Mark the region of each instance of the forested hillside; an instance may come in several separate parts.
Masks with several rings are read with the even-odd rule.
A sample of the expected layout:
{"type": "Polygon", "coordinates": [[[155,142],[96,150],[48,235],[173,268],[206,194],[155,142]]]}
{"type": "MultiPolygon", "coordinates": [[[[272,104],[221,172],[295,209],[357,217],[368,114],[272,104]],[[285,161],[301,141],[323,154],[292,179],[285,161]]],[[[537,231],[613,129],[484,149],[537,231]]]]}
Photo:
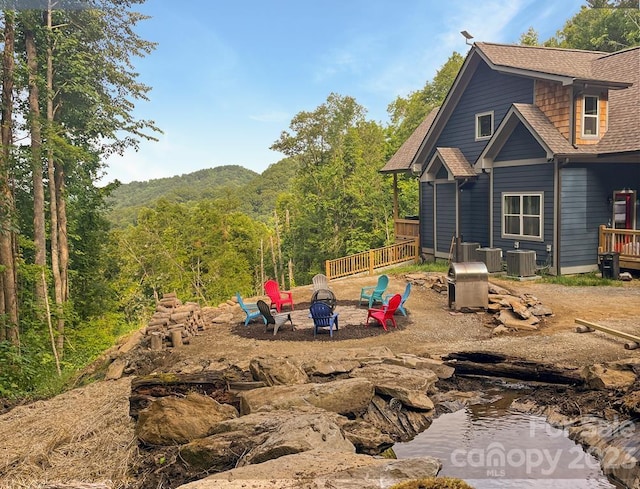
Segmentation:
{"type": "Polygon", "coordinates": [[[267,222],[273,214],[277,195],[287,188],[297,169],[296,160],[284,159],[279,162],[271,165],[261,174],[237,165],[226,165],[161,179],[154,179],[141,182],[137,181],[117,186],[106,200],[110,208],[107,217],[111,224],[116,228],[135,223],[140,209],[154,207],[159,200],[177,203],[193,203],[203,200],[225,200],[232,206],[258,221],[267,222]]]}

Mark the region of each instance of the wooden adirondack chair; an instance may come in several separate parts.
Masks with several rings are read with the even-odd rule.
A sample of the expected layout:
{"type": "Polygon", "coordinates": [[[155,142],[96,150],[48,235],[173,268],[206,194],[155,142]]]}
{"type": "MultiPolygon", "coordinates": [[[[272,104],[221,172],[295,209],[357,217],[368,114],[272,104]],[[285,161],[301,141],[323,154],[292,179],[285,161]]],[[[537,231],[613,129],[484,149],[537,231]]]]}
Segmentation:
{"type": "Polygon", "coordinates": [[[368,300],[368,307],[371,308],[375,302],[383,303],[383,295],[389,283],[388,275],[384,274],[379,276],[377,285],[364,287],[361,290],[359,304],[360,306],[363,300],[368,300]]]}
{"type": "Polygon", "coordinates": [[[288,291],[282,291],[279,289],[279,285],[277,281],[273,280],[267,280],[264,285],[265,291],[271,301],[271,306],[275,306],[277,312],[280,313],[283,305],[290,304],[292,311],[294,308],[293,300],[292,296],[292,292],[288,291]]]}
{"type": "Polygon", "coordinates": [[[394,315],[402,299],[401,294],[396,294],[390,298],[389,303],[381,308],[370,308],[368,311],[367,321],[366,326],[368,326],[370,318],[373,318],[381,324],[385,331],[387,331],[387,321],[391,321],[392,325],[397,329],[397,326],[394,315]]]}

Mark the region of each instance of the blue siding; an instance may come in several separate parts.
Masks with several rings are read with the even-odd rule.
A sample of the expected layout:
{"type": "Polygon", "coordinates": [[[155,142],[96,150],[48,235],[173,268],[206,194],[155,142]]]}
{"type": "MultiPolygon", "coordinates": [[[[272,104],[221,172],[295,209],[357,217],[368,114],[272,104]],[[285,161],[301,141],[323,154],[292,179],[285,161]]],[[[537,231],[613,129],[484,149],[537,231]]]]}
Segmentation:
{"type": "Polygon", "coordinates": [[[535,250],[538,261],[543,261],[547,258],[546,245],[553,245],[553,232],[554,214],[553,210],[554,194],[553,164],[526,165],[510,167],[498,167],[493,169],[494,188],[493,197],[493,221],[494,225],[493,232],[494,246],[506,251],[514,249],[514,241],[520,241],[520,249],[535,250]],[[502,192],[544,192],[543,228],[544,242],[527,240],[522,238],[518,239],[505,239],[501,238],[502,222],[502,192]]]}
{"type": "MultiPolygon", "coordinates": [[[[534,80],[494,72],[482,61],[477,69],[444,128],[435,146],[440,147],[456,147],[460,149],[470,163],[473,165],[488,142],[487,140],[475,141],[475,114],[494,110],[494,132],[506,114],[512,103],[533,103],[534,80]]],[[[428,155],[428,162],[432,155],[428,155]]]]}
{"type": "Polygon", "coordinates": [[[433,186],[430,185],[424,182],[420,182],[421,197],[420,208],[420,239],[421,247],[428,248],[434,248],[433,223],[433,186]]]}
{"type": "Polygon", "coordinates": [[[448,179],[449,175],[447,169],[444,165],[441,165],[436,175],[435,179],[448,179]]]}
{"type": "Polygon", "coordinates": [[[546,152],[525,126],[520,121],[494,160],[495,161],[510,161],[537,158],[546,158],[546,152]]]}
{"type": "Polygon", "coordinates": [[[476,181],[465,185],[460,193],[461,203],[460,213],[461,221],[460,231],[464,241],[475,242],[479,242],[483,246],[489,246],[489,174],[480,174],[476,181]]]}
{"type": "Polygon", "coordinates": [[[437,251],[444,252],[449,251],[452,238],[455,234],[455,183],[441,183],[436,185],[437,232],[437,251]]]}
{"type": "Polygon", "coordinates": [[[608,201],[614,190],[640,187],[640,165],[606,163],[602,164],[569,165],[561,170],[561,222],[560,233],[561,237],[560,266],[565,267],[594,265],[597,263],[598,229],[600,225],[608,225],[612,217],[612,209],[608,201]]]}
{"type": "Polygon", "coordinates": [[[602,210],[606,211],[606,196],[598,181],[596,174],[585,167],[562,168],[561,175],[561,223],[560,232],[561,238],[560,263],[562,267],[588,265],[597,263],[598,233],[598,224],[606,224],[606,214],[592,215],[592,209],[597,208],[599,203],[602,210]]]}

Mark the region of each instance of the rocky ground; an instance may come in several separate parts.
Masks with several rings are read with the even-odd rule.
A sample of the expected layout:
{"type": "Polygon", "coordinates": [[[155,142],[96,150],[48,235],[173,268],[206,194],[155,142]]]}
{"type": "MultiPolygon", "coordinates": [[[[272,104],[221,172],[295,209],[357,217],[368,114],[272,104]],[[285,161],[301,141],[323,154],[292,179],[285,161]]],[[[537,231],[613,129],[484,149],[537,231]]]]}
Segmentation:
{"type": "MultiPolygon", "coordinates": [[[[397,316],[398,328],[387,331],[375,325],[365,327],[366,307],[357,305],[361,287],[376,284],[376,277],[362,277],[333,281],[331,286],[339,302],[340,328],[331,340],[326,333],[314,339],[307,307],[312,293],[310,285],[293,289],[295,310],[292,316],[296,328],[284,327],[275,336],[256,321],[244,327],[244,316],[237,306],[205,311],[206,318],[215,317],[221,310],[234,312],[230,322],[207,323],[206,327],[183,346],[152,353],[139,338],[110,352],[78,381],[78,386],[90,379],[104,379],[107,365],[115,358],[121,358],[121,375],[112,375],[113,380],[101,380],[49,400],[18,407],[0,416],[0,436],[5,441],[0,448],[0,487],[82,487],[59,484],[80,481],[94,485],[84,487],[178,487],[161,484],[170,472],[166,467],[179,465],[175,451],[158,452],[138,445],[133,422],[128,413],[132,377],[157,372],[190,374],[204,370],[222,370],[231,366],[248,372],[251,359],[264,357],[283,358],[298,364],[329,357],[337,351],[386,349],[396,355],[409,354],[425,358],[439,359],[453,352],[488,352],[575,370],[587,366],[625,360],[637,360],[640,350],[625,350],[624,340],[599,332],[580,334],[575,332],[575,319],[580,318],[639,336],[640,281],[636,279],[619,287],[567,287],[534,282],[492,278],[490,282],[509,290],[513,295],[532,297],[551,310],[534,330],[508,330],[496,335],[496,316],[485,311],[457,312],[449,310],[446,293],[438,293],[418,277],[392,276],[388,291],[402,293],[409,278],[415,284],[406,306],[408,317],[397,316]],[[148,484],[141,483],[140,475],[144,475],[148,484]]],[[[570,392],[570,403],[567,387],[543,386],[534,393],[539,405],[559,405],[566,415],[589,412],[606,415],[626,393],[624,389],[611,390],[577,389],[570,392]]],[[[454,377],[440,383],[442,389],[471,390],[483,388],[477,381],[454,377]]],[[[173,484],[193,477],[176,471],[173,484]]],[[[626,395],[634,390],[627,386],[626,395]]]]}

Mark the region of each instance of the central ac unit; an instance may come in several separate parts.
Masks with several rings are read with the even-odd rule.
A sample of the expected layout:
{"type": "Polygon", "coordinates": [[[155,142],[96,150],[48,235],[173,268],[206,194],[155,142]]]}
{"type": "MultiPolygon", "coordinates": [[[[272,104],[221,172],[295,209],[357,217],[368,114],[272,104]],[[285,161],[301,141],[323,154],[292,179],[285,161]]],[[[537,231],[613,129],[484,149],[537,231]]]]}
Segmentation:
{"type": "Polygon", "coordinates": [[[465,262],[473,262],[478,261],[476,250],[480,247],[480,243],[474,242],[462,242],[457,245],[456,255],[456,259],[455,261],[460,263],[465,262]]]}
{"type": "Polygon", "coordinates": [[[508,276],[525,277],[535,276],[536,272],[536,252],[532,250],[514,250],[512,251],[507,251],[507,272],[508,276]]]}
{"type": "Polygon", "coordinates": [[[476,251],[478,261],[483,262],[486,266],[489,273],[499,272],[502,271],[502,250],[499,248],[490,248],[487,247],[483,248],[478,248],[476,251]]]}

